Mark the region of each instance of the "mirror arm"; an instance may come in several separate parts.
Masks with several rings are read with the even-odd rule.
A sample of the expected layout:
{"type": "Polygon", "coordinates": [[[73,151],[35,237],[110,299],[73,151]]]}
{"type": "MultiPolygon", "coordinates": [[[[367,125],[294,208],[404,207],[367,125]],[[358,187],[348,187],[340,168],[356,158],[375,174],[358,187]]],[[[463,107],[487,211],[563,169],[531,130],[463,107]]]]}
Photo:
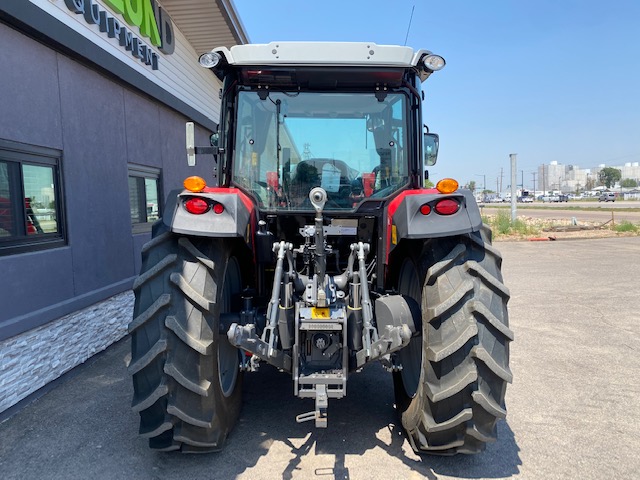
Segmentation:
{"type": "Polygon", "coordinates": [[[218,147],[212,147],[214,146],[208,147],[194,147],[195,154],[209,154],[216,155],[218,152],[218,147]]]}
{"type": "Polygon", "coordinates": [[[213,179],[216,185],[217,184],[218,178],[218,155],[225,154],[225,150],[223,147],[209,146],[204,147],[194,147],[195,153],[196,155],[201,154],[212,154],[214,162],[212,174],[213,179]]]}

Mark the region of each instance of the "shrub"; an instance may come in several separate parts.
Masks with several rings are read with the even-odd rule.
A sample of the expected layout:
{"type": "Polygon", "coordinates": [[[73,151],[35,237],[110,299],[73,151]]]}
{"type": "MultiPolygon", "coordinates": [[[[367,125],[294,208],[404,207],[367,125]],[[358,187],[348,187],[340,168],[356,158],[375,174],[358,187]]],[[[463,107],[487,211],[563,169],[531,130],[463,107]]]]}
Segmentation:
{"type": "Polygon", "coordinates": [[[624,221],[616,225],[612,228],[617,232],[632,232],[637,233],[640,229],[638,226],[628,221],[624,221]]]}
{"type": "Polygon", "coordinates": [[[487,217],[483,217],[483,220],[489,225],[493,232],[494,236],[502,236],[518,234],[519,235],[536,235],[540,233],[539,229],[534,226],[529,225],[525,222],[519,219],[512,223],[510,212],[504,211],[499,211],[496,216],[487,217]]]}

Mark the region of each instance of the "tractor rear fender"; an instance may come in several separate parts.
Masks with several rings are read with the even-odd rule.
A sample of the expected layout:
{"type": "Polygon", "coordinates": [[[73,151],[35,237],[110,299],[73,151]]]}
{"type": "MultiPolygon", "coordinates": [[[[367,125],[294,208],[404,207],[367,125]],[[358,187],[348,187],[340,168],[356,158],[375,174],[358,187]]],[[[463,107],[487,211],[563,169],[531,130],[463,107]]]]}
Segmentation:
{"type": "Polygon", "coordinates": [[[480,211],[471,191],[462,189],[450,194],[441,194],[435,189],[404,190],[388,204],[386,215],[386,245],[385,259],[387,264],[389,255],[402,239],[421,239],[443,237],[458,235],[480,230],[482,223],[480,211]],[[457,210],[453,214],[438,213],[437,204],[445,199],[452,200],[458,204],[457,210]],[[429,207],[421,211],[424,204],[429,207]]]}
{"type": "Polygon", "coordinates": [[[244,238],[246,243],[250,245],[255,226],[256,218],[255,207],[251,199],[237,188],[206,188],[202,191],[197,193],[185,190],[174,190],[168,196],[162,221],[175,233],[207,237],[235,237],[244,238]],[[205,200],[211,207],[202,214],[191,214],[185,207],[185,202],[192,198],[199,198],[205,200]]]}

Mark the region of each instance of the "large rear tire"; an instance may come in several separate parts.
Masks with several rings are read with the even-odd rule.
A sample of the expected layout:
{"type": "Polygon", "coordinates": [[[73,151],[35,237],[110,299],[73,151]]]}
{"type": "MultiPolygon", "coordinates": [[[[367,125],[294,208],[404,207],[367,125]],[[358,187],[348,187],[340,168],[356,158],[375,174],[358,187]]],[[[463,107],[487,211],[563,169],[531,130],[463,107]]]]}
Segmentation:
{"type": "Polygon", "coordinates": [[[142,272],[134,283],[135,301],[133,320],[130,324],[132,355],[129,371],[133,378],[134,393],[132,409],[140,414],[140,435],[149,439],[149,446],[154,449],[169,451],[198,452],[216,451],[221,449],[240,412],[242,376],[239,372],[239,353],[219,331],[220,313],[231,312],[231,297],[241,291],[242,283],[239,261],[232,254],[230,242],[222,239],[201,239],[176,235],[160,225],[153,239],[143,247],[142,272]]]}
{"type": "Polygon", "coordinates": [[[491,231],[484,225],[481,231],[452,239],[438,239],[425,243],[421,254],[406,256],[398,274],[398,291],[419,301],[422,309],[422,335],[417,336],[397,355],[403,370],[394,374],[394,386],[397,408],[413,449],[418,453],[449,455],[460,453],[475,453],[484,450],[487,442],[495,441],[497,421],[507,416],[504,401],[507,383],[513,381],[509,365],[509,344],[514,335],[508,327],[507,305],[509,292],[502,282],[500,253],[491,246],[491,231]]]}

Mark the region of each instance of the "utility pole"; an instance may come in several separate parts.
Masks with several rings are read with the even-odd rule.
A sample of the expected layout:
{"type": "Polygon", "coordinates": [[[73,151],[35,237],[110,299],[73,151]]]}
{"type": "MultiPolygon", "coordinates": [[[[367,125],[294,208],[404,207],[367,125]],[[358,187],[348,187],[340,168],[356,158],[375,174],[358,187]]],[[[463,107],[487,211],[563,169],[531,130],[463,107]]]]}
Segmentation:
{"type": "Polygon", "coordinates": [[[482,197],[484,201],[484,197],[486,194],[486,174],[476,174],[476,176],[482,176],[483,178],[483,188],[482,192],[483,196],[482,197]]]}
{"type": "Polygon", "coordinates": [[[536,178],[537,172],[531,172],[533,176],[533,192],[534,198],[535,200],[536,190],[536,178]]]}
{"type": "Polygon", "coordinates": [[[543,163],[542,168],[542,177],[543,191],[543,195],[546,195],[546,179],[545,170],[545,166],[543,163]]]}
{"type": "Polygon", "coordinates": [[[515,223],[517,216],[516,192],[517,184],[517,176],[516,153],[510,155],[511,177],[511,219],[512,223],[515,223]]]}
{"type": "Polygon", "coordinates": [[[499,194],[503,193],[502,192],[503,180],[503,168],[501,167],[500,179],[499,188],[499,194]]]}

